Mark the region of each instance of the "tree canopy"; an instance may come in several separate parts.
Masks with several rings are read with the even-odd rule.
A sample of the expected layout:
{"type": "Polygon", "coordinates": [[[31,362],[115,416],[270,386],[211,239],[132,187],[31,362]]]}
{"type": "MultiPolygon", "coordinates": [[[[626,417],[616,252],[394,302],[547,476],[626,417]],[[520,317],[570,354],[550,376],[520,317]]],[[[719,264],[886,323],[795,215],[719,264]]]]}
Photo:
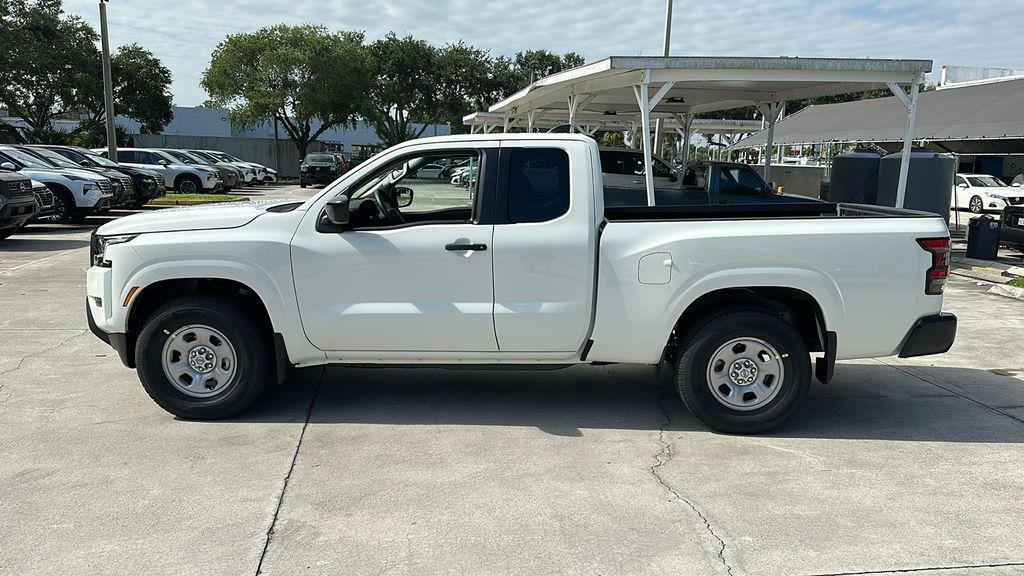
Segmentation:
{"type": "MultiPolygon", "coordinates": [[[[84,119],[77,128],[64,135],[88,132],[104,118],[101,58],[97,33],[82,19],[64,14],[61,0],[0,0],[0,35],[5,46],[0,52],[0,102],[11,115],[22,118],[29,127],[25,135],[29,140],[52,140],[61,134],[52,127],[53,121],[61,118],[84,119]]],[[[139,121],[144,131],[158,132],[172,119],[169,71],[148,51],[135,44],[120,47],[112,57],[115,109],[118,114],[139,121]]]]}
{"type": "Polygon", "coordinates": [[[229,107],[232,124],[241,127],[251,127],[269,121],[278,121],[304,157],[308,146],[324,132],[339,125],[353,125],[365,105],[371,81],[371,62],[363,43],[363,34],[355,32],[330,32],[323,26],[282,24],[247,33],[230,35],[213,51],[210,64],[202,78],[202,85],[211,97],[209,103],[229,107]]]}

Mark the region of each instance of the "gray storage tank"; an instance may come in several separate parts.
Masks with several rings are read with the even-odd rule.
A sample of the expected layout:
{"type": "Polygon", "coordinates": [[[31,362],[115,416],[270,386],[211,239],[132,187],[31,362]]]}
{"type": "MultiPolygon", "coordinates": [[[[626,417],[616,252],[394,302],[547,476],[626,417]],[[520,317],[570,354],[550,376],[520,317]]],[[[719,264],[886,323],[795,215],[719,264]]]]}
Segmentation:
{"type": "MultiPolygon", "coordinates": [[[[916,148],[911,150],[911,157],[904,206],[906,208],[936,213],[949,220],[953,182],[957,163],[953,155],[937,153],[927,149],[916,148]]],[[[883,157],[880,162],[877,201],[878,205],[895,206],[901,160],[901,153],[897,152],[883,157]]]]}
{"type": "Polygon", "coordinates": [[[872,204],[876,202],[881,154],[875,150],[863,148],[858,148],[835,157],[832,162],[830,185],[826,195],[823,199],[833,202],[872,204]]]}

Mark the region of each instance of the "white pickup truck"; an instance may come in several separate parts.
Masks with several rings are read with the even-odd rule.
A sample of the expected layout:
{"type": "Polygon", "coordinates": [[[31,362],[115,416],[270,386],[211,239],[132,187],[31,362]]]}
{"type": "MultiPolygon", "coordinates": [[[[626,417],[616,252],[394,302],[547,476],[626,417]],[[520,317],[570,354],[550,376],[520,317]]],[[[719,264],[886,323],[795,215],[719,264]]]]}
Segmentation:
{"type": "Polygon", "coordinates": [[[719,192],[714,174],[708,178],[707,204],[605,207],[599,150],[593,140],[580,135],[496,134],[421,139],[395,146],[365,162],[305,202],[283,201],[164,210],[122,218],[101,226],[93,237],[87,284],[87,310],[92,331],[115,348],[126,367],[136,367],[144,388],[162,408],[183,418],[223,418],[245,410],[269,386],[286,380],[291,368],[336,364],[373,364],[548,368],[586,363],[628,363],[675,366],[675,383],[686,406],[709,426],[729,432],[758,432],[774,427],[793,414],[807,394],[813,373],[827,383],[836,359],[943,353],[954,342],[956,318],[940,312],[950,250],[945,221],[932,214],[865,206],[847,206],[744,189],[749,195],[719,192]],[[469,187],[416,174],[420,166],[468,161],[480,166],[469,187]]]}

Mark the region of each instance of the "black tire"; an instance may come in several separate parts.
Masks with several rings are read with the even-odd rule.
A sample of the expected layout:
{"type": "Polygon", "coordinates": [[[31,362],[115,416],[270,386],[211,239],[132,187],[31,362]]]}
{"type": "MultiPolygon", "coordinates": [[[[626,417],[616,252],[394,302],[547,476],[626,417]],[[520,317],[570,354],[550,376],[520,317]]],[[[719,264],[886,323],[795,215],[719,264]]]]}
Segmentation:
{"type": "Polygon", "coordinates": [[[969,204],[969,209],[972,213],[979,214],[984,213],[984,203],[980,196],[975,195],[970,199],[969,204]]]}
{"type": "Polygon", "coordinates": [[[307,187],[307,184],[300,182],[299,186],[304,189],[305,188],[307,187]]]}
{"type": "Polygon", "coordinates": [[[179,178],[176,187],[177,192],[183,194],[195,194],[202,193],[203,190],[201,181],[195,175],[186,175],[179,178]]]}
{"type": "Polygon", "coordinates": [[[54,190],[53,193],[54,202],[53,215],[48,217],[50,221],[64,224],[71,223],[75,218],[75,203],[73,198],[69,192],[62,190],[54,190]]]}
{"type": "Polygon", "coordinates": [[[0,240],[6,239],[7,238],[13,234],[16,230],[17,229],[11,228],[13,229],[0,230],[0,240]]]}
{"type": "Polygon", "coordinates": [[[148,200],[133,200],[128,206],[129,208],[134,209],[140,209],[147,204],[148,200]]]}
{"type": "Polygon", "coordinates": [[[760,433],[779,426],[795,413],[808,394],[811,378],[810,356],[805,342],[795,328],[774,314],[759,310],[737,310],[718,314],[704,320],[684,337],[676,372],[676,387],[683,402],[692,414],[714,429],[725,433],[760,433]],[[710,364],[716,352],[730,341],[738,338],[755,338],[767,343],[777,351],[783,372],[781,380],[773,384],[779,387],[765,404],[749,410],[736,409],[719,400],[709,384],[710,364]]]}
{"type": "Polygon", "coordinates": [[[214,295],[193,295],[179,298],[167,303],[151,315],[138,337],[135,354],[138,375],[149,396],[163,409],[180,418],[201,420],[222,419],[242,412],[254,403],[275,379],[274,355],[270,335],[265,326],[255,320],[256,316],[251,309],[226,297],[214,295]],[[205,325],[221,331],[235,351],[235,372],[222,391],[211,397],[199,398],[181,392],[164,372],[162,358],[164,347],[171,335],[181,328],[190,325],[205,325]]]}

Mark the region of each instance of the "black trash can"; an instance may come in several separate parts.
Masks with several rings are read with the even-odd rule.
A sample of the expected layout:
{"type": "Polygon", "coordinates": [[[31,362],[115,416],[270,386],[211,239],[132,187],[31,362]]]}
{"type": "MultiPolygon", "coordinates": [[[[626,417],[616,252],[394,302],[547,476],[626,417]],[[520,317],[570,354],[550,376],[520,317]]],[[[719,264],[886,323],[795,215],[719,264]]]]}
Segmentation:
{"type": "Polygon", "coordinates": [[[984,260],[996,260],[998,253],[1001,228],[1001,222],[986,215],[970,219],[966,254],[968,258],[984,260]]]}

